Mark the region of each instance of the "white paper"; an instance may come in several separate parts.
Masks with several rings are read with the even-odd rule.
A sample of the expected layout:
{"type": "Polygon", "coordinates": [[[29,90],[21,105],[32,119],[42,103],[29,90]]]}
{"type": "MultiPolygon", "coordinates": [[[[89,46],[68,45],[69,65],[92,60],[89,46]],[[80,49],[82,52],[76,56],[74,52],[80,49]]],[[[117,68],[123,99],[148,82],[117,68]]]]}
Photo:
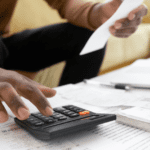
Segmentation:
{"type": "Polygon", "coordinates": [[[126,116],[133,119],[138,120],[145,122],[150,123],[150,109],[143,108],[139,107],[135,107],[131,108],[124,110],[118,112],[118,114],[125,116],[126,116]]]}
{"type": "Polygon", "coordinates": [[[115,22],[117,20],[127,17],[127,16],[132,10],[136,8],[142,4],[143,0],[123,0],[123,2],[122,3],[118,9],[109,20],[108,20],[95,31],[87,42],[80,54],[81,55],[82,55],[95,51],[104,47],[107,41],[110,36],[111,35],[109,31],[109,27],[113,25],[115,22]]]}
{"type": "MultiPolygon", "coordinates": [[[[91,105],[101,107],[114,107],[122,105],[127,105],[131,103],[133,103],[139,99],[142,99],[143,97],[143,95],[139,94],[134,94],[134,93],[123,90],[116,89],[110,88],[105,88],[94,86],[93,86],[90,84],[83,84],[85,85],[76,86],[75,88],[69,89],[68,88],[69,92],[66,91],[65,93],[61,95],[61,97],[67,100],[72,101],[82,102],[82,103],[91,105]]],[[[150,98],[150,94],[149,92],[149,96],[150,98]]]]}
{"type": "Polygon", "coordinates": [[[118,150],[136,150],[134,149],[143,150],[149,150],[150,148],[149,142],[150,138],[150,133],[146,132],[142,130],[136,129],[125,125],[119,124],[115,121],[100,125],[93,129],[88,130],[78,133],[67,136],[60,137],[47,141],[41,141],[36,139],[30,135],[30,134],[19,127],[14,123],[13,118],[10,118],[9,122],[2,124],[0,124],[0,141],[1,149],[4,150],[101,150],[99,149],[106,150],[112,150],[112,148],[118,150]]]}
{"type": "Polygon", "coordinates": [[[127,84],[132,86],[145,87],[150,88],[150,59],[141,59],[136,61],[131,65],[129,66],[116,76],[116,78],[113,78],[111,81],[111,83],[116,84],[116,83],[127,84]]]}
{"type": "MultiPolygon", "coordinates": [[[[8,122],[0,124],[0,141],[1,149],[4,150],[60,150],[101,150],[99,149],[106,150],[112,150],[112,148],[118,150],[136,150],[134,149],[143,150],[149,150],[150,148],[149,142],[150,138],[150,133],[124,125],[118,123],[114,121],[108,123],[102,124],[92,129],[80,132],[70,135],[60,137],[47,141],[41,141],[35,138],[15,124],[13,117],[10,117],[8,122]]],[[[82,97],[81,93],[87,89],[83,90],[78,86],[74,87],[70,85],[63,87],[59,87],[57,91],[57,95],[52,98],[48,98],[48,99],[53,107],[58,107],[64,105],[71,104],[76,105],[80,107],[86,108],[95,112],[101,111],[100,107],[97,108],[98,100],[96,104],[91,98],[91,103],[96,106],[93,106],[75,101],[71,101],[71,99],[65,99],[63,93],[71,93],[71,87],[73,91],[78,91],[78,97],[82,97]]],[[[22,97],[22,99],[30,109],[31,112],[36,112],[37,108],[26,99],[22,97]]],[[[102,99],[99,99],[100,104],[102,99]]],[[[111,98],[109,101],[111,102],[111,98]]]]}

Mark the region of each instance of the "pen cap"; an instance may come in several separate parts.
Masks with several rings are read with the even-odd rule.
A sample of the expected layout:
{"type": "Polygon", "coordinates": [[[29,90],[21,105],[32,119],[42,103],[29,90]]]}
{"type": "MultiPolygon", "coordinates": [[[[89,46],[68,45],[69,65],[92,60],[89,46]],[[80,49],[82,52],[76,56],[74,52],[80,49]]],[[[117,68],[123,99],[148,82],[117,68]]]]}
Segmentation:
{"type": "Polygon", "coordinates": [[[130,90],[130,86],[122,84],[116,84],[115,87],[117,89],[130,90]]]}

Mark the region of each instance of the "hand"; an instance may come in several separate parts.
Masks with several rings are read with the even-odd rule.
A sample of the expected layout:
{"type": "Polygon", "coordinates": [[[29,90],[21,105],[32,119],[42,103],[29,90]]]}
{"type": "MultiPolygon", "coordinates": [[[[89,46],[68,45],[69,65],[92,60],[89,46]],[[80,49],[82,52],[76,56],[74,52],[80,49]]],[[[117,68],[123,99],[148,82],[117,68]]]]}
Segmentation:
{"type": "Polygon", "coordinates": [[[137,30],[139,25],[140,25],[142,21],[142,17],[146,15],[148,11],[147,7],[144,5],[142,5],[140,6],[134,10],[130,12],[127,18],[124,18],[116,21],[114,25],[109,28],[110,33],[116,37],[123,38],[127,38],[131,35],[137,30]]]}
{"type": "MultiPolygon", "coordinates": [[[[122,38],[126,38],[133,34],[137,29],[139,25],[140,25],[142,21],[142,17],[146,15],[148,11],[146,5],[142,5],[137,8],[129,13],[127,17],[116,21],[114,25],[109,28],[110,33],[116,37],[122,38]]],[[[122,2],[121,0],[113,0],[110,2],[102,4],[98,4],[94,6],[92,11],[91,12],[89,20],[91,25],[95,28],[97,28],[109,19],[116,11],[122,2]]]]}
{"type": "Polygon", "coordinates": [[[28,107],[26,106],[22,100],[19,95],[20,95],[28,99],[32,103],[36,106],[41,113],[46,116],[52,115],[52,108],[47,99],[45,98],[48,97],[53,97],[56,93],[56,91],[50,88],[44,86],[20,74],[14,71],[10,71],[3,69],[0,68],[0,123],[6,122],[8,119],[8,115],[2,103],[3,100],[8,106],[17,118],[21,120],[24,120],[28,118],[30,114],[28,107]]]}

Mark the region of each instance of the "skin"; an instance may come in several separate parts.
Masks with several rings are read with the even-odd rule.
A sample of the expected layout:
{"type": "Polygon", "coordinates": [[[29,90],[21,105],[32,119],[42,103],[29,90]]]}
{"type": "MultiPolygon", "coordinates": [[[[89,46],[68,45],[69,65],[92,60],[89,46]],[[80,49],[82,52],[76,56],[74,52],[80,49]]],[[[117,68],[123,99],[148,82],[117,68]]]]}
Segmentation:
{"type": "MultiPolygon", "coordinates": [[[[112,35],[119,38],[127,38],[131,35],[137,30],[139,25],[141,24],[143,16],[144,16],[147,14],[148,10],[146,6],[147,5],[142,4],[142,5],[130,12],[126,18],[123,18],[119,20],[117,20],[113,26],[110,26],[109,30],[112,35]]],[[[93,8],[90,14],[89,19],[89,23],[94,27],[92,28],[97,28],[108,20],[116,11],[122,2],[121,0],[111,0],[113,1],[103,4],[96,4],[93,8]]]]}
{"type": "MultiPolygon", "coordinates": [[[[8,116],[7,112],[2,103],[3,100],[8,106],[17,118],[21,120],[24,120],[28,118],[30,114],[28,107],[25,104],[20,97],[21,96],[25,97],[26,98],[32,103],[36,106],[41,113],[46,116],[52,115],[52,108],[50,104],[47,100],[46,98],[55,96],[56,92],[56,91],[50,88],[44,86],[30,79],[25,76],[18,73],[14,71],[7,70],[0,68],[0,123],[6,122],[8,120],[8,116]]],[[[144,17],[147,13],[147,8],[145,5],[141,5],[141,6],[129,13],[128,17],[116,21],[114,25],[109,28],[111,34],[115,36],[120,38],[124,38],[128,37],[134,33],[137,29],[141,23],[143,15],[144,17]]],[[[114,0],[110,2],[105,4],[96,4],[93,8],[89,15],[89,22],[95,29],[97,28],[110,18],[115,12],[118,8],[120,6],[121,2],[120,0],[114,0]]]]}
{"type": "Polygon", "coordinates": [[[24,120],[28,118],[30,114],[28,107],[25,104],[20,97],[21,96],[22,96],[30,100],[30,102],[34,104],[43,115],[47,116],[52,115],[52,108],[50,104],[47,100],[46,97],[53,97],[56,93],[56,91],[48,87],[46,87],[14,71],[7,70],[3,69],[0,68],[0,123],[6,122],[8,119],[8,115],[2,103],[3,100],[8,106],[17,118],[21,120],[24,120]]]}

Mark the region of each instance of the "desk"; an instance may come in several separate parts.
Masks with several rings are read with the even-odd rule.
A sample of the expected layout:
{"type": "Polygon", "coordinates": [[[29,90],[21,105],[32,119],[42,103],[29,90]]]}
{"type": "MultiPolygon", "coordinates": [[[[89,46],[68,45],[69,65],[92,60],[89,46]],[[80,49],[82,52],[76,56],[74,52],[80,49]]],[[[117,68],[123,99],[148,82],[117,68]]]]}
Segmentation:
{"type": "MultiPolygon", "coordinates": [[[[150,133],[124,125],[118,123],[114,121],[100,125],[95,128],[70,135],[65,136],[56,138],[49,141],[39,141],[23,130],[16,125],[13,120],[13,115],[10,111],[9,113],[12,117],[10,117],[9,121],[3,124],[0,124],[0,141],[1,149],[14,150],[70,150],[124,150],[145,150],[150,149],[150,143],[149,145],[150,137],[150,133]]],[[[79,91],[84,88],[84,84],[81,83],[74,86],[66,86],[58,88],[58,95],[53,98],[48,99],[53,107],[68,104],[73,104],[82,107],[87,108],[94,111],[102,111],[102,108],[96,106],[92,106],[88,104],[84,104],[77,101],[73,101],[63,97],[62,92],[69,90],[79,91]]],[[[91,79],[98,81],[109,81],[119,73],[120,73],[122,69],[91,79]]],[[[27,106],[31,106],[30,107],[31,112],[35,112],[36,108],[23,98],[27,106]]],[[[79,97],[80,95],[82,93],[79,93],[79,97]]]]}

